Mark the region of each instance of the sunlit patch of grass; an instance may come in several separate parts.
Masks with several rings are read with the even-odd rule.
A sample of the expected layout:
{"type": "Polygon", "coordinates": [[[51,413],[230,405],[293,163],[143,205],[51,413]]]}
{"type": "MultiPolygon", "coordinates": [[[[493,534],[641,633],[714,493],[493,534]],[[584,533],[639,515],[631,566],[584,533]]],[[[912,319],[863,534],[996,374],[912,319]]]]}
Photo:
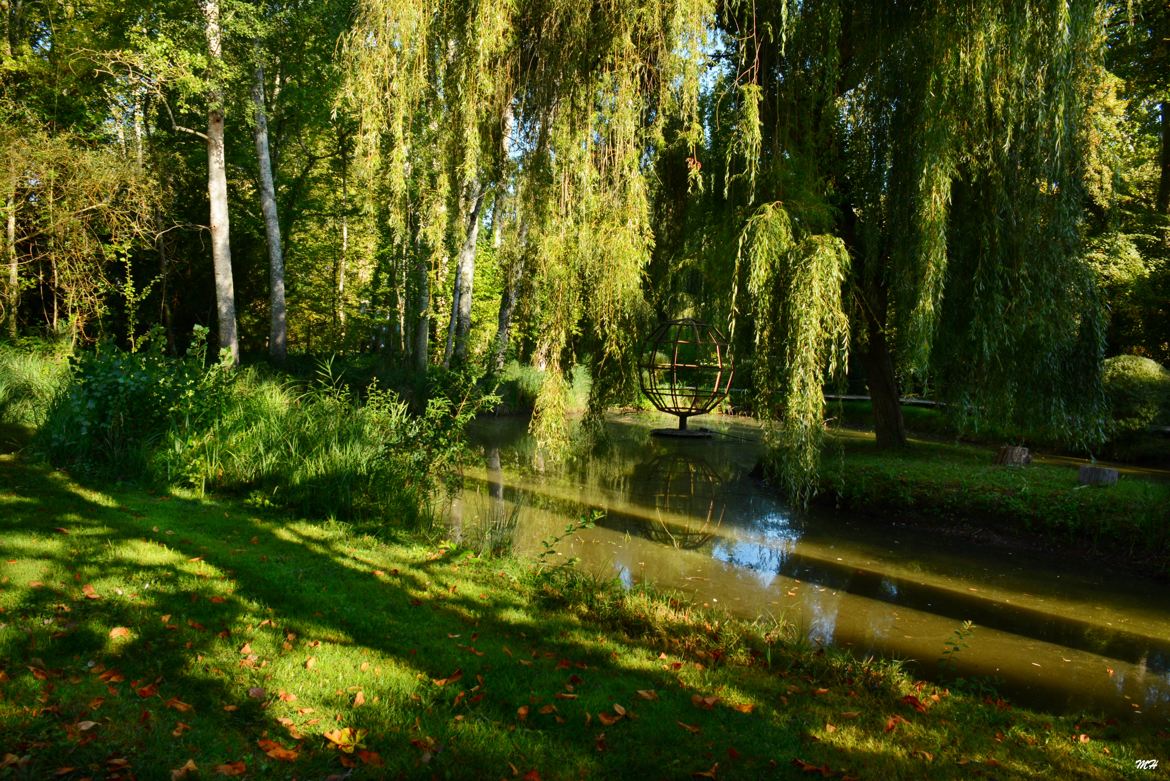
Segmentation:
{"type": "Polygon", "coordinates": [[[1166,740],[1153,731],[1006,709],[910,679],[898,666],[792,642],[780,622],[745,624],[673,597],[558,571],[535,576],[529,566],[411,537],[392,542],[355,533],[350,527],[262,516],[238,505],[120,490],[106,497],[9,458],[0,458],[0,479],[29,502],[6,503],[0,527],[0,778],[110,776],[125,762],[139,778],[165,778],[191,760],[206,778],[241,761],[249,778],[320,778],[353,770],[352,777],[511,778],[537,770],[541,778],[684,778],[701,771],[723,778],[804,777],[805,766],[866,779],[1027,775],[1048,765],[1062,777],[1110,778],[1132,774],[1132,758],[1156,756],[1166,740]]]}

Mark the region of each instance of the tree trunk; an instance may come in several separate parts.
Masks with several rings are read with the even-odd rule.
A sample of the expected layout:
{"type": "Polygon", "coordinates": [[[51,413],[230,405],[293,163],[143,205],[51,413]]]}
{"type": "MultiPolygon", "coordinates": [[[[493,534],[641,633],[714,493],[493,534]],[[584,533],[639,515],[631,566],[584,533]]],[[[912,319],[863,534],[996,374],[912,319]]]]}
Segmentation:
{"type": "Polygon", "coordinates": [[[340,330],[340,334],[343,341],[345,336],[345,313],[344,300],[349,241],[348,210],[348,151],[345,136],[339,131],[338,145],[341,161],[341,239],[340,252],[335,270],[335,290],[334,317],[336,325],[340,330]]]}
{"type": "Polygon", "coordinates": [[[497,330],[493,342],[489,371],[498,375],[503,369],[510,338],[510,327],[519,298],[519,288],[524,276],[526,255],[525,245],[528,225],[526,219],[521,222],[518,239],[518,251],[514,263],[509,271],[501,297],[497,321],[497,330]]]}
{"type": "MultiPolygon", "coordinates": [[[[230,245],[230,234],[224,140],[223,92],[218,86],[213,86],[208,93],[208,187],[210,206],[210,224],[220,349],[228,349],[234,362],[238,362],[239,354],[230,245]]],[[[222,57],[218,0],[206,0],[203,7],[206,25],[205,30],[212,69],[218,72],[222,57]]],[[[212,80],[219,77],[215,72],[212,80]]]]}
{"type": "Polygon", "coordinates": [[[261,205],[264,218],[269,257],[270,295],[270,327],[269,352],[272,359],[282,363],[287,356],[287,333],[284,266],[281,236],[272,170],[266,113],[263,65],[257,64],[255,69],[252,96],[255,113],[254,138],[259,167],[261,205]]]}
{"type": "Polygon", "coordinates": [[[878,448],[902,448],[907,442],[903,417],[899,402],[900,393],[889,343],[881,326],[871,314],[867,312],[866,321],[868,341],[864,355],[878,448]]]}
{"type": "Polygon", "coordinates": [[[5,252],[8,269],[7,287],[5,298],[5,316],[7,331],[10,337],[15,339],[17,335],[17,312],[19,305],[19,269],[18,256],[16,248],[16,184],[14,179],[6,197],[6,233],[5,252]]]}
{"type": "Polygon", "coordinates": [[[427,371],[429,362],[430,314],[430,290],[428,261],[426,255],[421,252],[416,252],[417,296],[414,341],[414,356],[415,368],[418,373],[423,374],[427,371]]]}
{"type": "Polygon", "coordinates": [[[1161,139],[1160,162],[1160,175],[1157,202],[1158,212],[1164,215],[1170,215],[1170,99],[1162,101],[1160,105],[1161,111],[1161,139]]]}
{"type": "Polygon", "coordinates": [[[450,324],[444,358],[444,366],[450,367],[453,358],[455,365],[461,365],[466,361],[467,340],[470,329],[475,260],[480,222],[480,212],[483,200],[483,190],[478,182],[474,182],[469,197],[469,209],[465,239],[457,258],[455,288],[453,298],[450,324]]]}

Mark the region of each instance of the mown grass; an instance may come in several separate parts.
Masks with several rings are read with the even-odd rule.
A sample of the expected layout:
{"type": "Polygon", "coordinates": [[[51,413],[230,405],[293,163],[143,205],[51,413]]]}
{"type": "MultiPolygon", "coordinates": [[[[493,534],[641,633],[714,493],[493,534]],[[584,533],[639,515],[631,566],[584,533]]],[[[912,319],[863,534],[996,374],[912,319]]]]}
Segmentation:
{"type": "Polygon", "coordinates": [[[961,523],[1011,533],[1042,536],[1054,545],[1143,561],[1155,571],[1170,573],[1170,482],[1124,473],[1117,485],[1108,487],[1081,486],[1075,465],[1034,463],[1025,467],[1006,467],[994,465],[994,451],[984,447],[915,440],[904,451],[879,450],[872,435],[838,430],[832,434],[823,460],[821,480],[822,500],[834,502],[840,507],[891,517],[906,516],[938,525],[961,523]]]}
{"type": "Polygon", "coordinates": [[[1134,760],[1169,756],[1170,734],[1146,727],[1028,712],[915,682],[894,666],[794,644],[776,627],[739,623],[666,597],[621,589],[562,571],[536,574],[529,564],[486,558],[413,536],[361,536],[348,526],[262,514],[239,504],[196,499],[190,495],[86,488],[55,472],[1,456],[0,478],[0,778],[173,777],[234,774],[258,778],[392,777],[525,778],[804,778],[811,771],[838,778],[1007,777],[1148,778],[1134,760]]]}

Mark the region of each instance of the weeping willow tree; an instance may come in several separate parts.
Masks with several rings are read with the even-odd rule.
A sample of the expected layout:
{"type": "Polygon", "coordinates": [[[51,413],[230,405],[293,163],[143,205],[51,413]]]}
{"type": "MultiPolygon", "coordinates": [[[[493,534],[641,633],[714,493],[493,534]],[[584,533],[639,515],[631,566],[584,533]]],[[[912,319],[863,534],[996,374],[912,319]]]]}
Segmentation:
{"type": "Polygon", "coordinates": [[[698,108],[703,43],[714,14],[711,0],[638,0],[591,5],[565,0],[430,2],[426,0],[366,0],[346,44],[350,99],[361,118],[360,155],[365,175],[378,180],[388,199],[379,206],[397,255],[412,269],[409,287],[415,365],[423,369],[434,357],[429,343],[434,314],[441,306],[452,314],[445,360],[459,352],[459,334],[467,329],[459,313],[471,291],[467,260],[474,257],[478,227],[490,199],[493,223],[516,245],[507,256],[533,278],[528,309],[537,320],[535,362],[548,370],[533,426],[549,435],[559,425],[567,385],[562,376],[577,351],[588,351],[596,368],[595,395],[622,381],[637,319],[644,315],[644,270],[653,245],[649,178],[656,149],[665,143],[666,132],[695,146],[703,137],[698,108]],[[444,302],[452,257],[457,259],[450,299],[444,302]]]}
{"type": "Polygon", "coordinates": [[[740,359],[750,360],[759,412],[777,422],[783,472],[793,493],[807,492],[817,462],[825,381],[841,366],[849,343],[860,353],[870,392],[879,444],[897,447],[907,442],[897,398],[907,380],[946,398],[973,427],[991,419],[1049,437],[1090,442],[1099,435],[1102,311],[1081,242],[1092,156],[1089,126],[1103,70],[1105,4],[1088,0],[972,0],[930,3],[811,1],[761,4],[729,0],[720,7],[717,70],[707,101],[709,140],[700,151],[705,186],[684,224],[690,237],[679,255],[702,258],[700,276],[707,282],[708,316],[730,318],[740,359]],[[728,276],[727,236],[737,231],[736,272],[728,276]]]}

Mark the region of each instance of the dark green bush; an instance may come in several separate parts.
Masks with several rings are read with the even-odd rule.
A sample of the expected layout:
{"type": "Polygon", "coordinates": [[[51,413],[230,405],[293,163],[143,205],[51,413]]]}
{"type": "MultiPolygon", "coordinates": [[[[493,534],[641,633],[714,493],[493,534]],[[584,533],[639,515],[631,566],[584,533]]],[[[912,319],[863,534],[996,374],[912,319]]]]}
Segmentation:
{"type": "Polygon", "coordinates": [[[184,358],[176,359],[163,355],[160,338],[147,338],[142,349],[129,353],[109,344],[75,355],[68,382],[53,401],[35,443],[52,464],[79,472],[121,479],[148,476],[152,451],[167,437],[175,425],[188,428],[205,425],[218,414],[228,376],[229,366],[223,362],[207,370],[204,365],[206,329],[197,329],[194,343],[184,358]]]}
{"type": "Polygon", "coordinates": [[[1114,434],[1124,434],[1143,430],[1158,421],[1164,421],[1170,413],[1170,372],[1153,360],[1135,355],[1125,355],[1106,359],[1103,379],[1112,419],[1112,430],[1114,434]]]}

